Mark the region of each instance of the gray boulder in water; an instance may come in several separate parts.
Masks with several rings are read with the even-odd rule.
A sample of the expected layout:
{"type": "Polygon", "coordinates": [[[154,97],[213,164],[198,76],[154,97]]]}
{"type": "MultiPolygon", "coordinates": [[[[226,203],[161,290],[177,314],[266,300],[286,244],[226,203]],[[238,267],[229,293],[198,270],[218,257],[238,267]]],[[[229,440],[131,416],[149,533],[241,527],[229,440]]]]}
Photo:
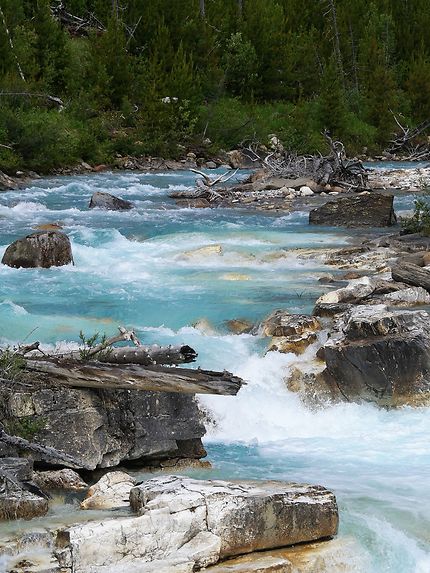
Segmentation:
{"type": "Polygon", "coordinates": [[[16,268],[34,268],[39,267],[48,268],[54,266],[61,266],[73,263],[73,259],[70,241],[68,237],[63,233],[56,231],[44,231],[31,234],[12,243],[6,250],[1,262],[8,266],[16,268]]]}
{"type": "Polygon", "coordinates": [[[350,401],[370,401],[382,406],[420,405],[430,403],[430,339],[429,314],[424,311],[393,311],[383,305],[363,306],[354,307],[337,320],[334,331],[324,347],[326,369],[323,373],[324,378],[329,385],[339,390],[343,397],[350,401]]]}
{"type": "Polygon", "coordinates": [[[104,192],[95,192],[92,196],[89,205],[90,209],[94,208],[98,208],[106,210],[115,210],[119,211],[132,209],[135,206],[129,201],[125,200],[104,192]]]}
{"type": "Polygon", "coordinates": [[[330,201],[310,211],[309,218],[309,223],[319,225],[334,226],[357,227],[385,227],[394,225],[397,221],[393,207],[393,195],[387,195],[379,193],[371,193],[367,194],[347,196],[338,198],[334,201],[330,201]]]}

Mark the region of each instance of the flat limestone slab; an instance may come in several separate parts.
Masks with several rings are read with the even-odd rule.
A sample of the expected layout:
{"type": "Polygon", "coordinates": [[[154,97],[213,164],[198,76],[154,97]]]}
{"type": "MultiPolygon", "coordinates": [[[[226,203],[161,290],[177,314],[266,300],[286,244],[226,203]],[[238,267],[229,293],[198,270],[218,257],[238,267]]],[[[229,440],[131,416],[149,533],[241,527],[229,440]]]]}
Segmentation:
{"type": "Polygon", "coordinates": [[[131,509],[138,515],[76,525],[62,531],[57,538],[58,553],[62,567],[71,567],[74,573],[110,573],[115,566],[131,568],[140,564],[143,572],[147,564],[152,564],[154,572],[167,562],[176,562],[174,572],[189,569],[196,571],[217,563],[223,559],[241,554],[333,537],[338,531],[338,513],[335,495],[320,486],[270,481],[236,482],[198,480],[170,475],[153,478],[130,490],[131,509]]]}

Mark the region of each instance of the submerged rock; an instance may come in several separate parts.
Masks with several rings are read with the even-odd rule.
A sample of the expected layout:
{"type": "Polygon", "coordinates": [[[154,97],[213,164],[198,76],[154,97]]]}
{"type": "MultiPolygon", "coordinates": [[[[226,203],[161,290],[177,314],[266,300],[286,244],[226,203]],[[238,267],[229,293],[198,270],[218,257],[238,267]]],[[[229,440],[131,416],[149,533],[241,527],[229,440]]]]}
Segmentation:
{"type": "Polygon", "coordinates": [[[75,573],[99,573],[102,567],[114,572],[119,567],[134,571],[133,567],[139,566],[139,571],[193,572],[216,563],[221,559],[250,552],[336,536],[338,525],[338,511],[334,495],[323,487],[279,482],[245,482],[203,481],[173,476],[152,478],[131,490],[130,499],[132,509],[139,515],[77,525],[59,532],[58,540],[61,547],[62,566],[72,568],[75,573]]]}
{"type": "Polygon", "coordinates": [[[12,243],[6,250],[2,259],[2,264],[16,268],[32,268],[39,267],[48,268],[54,266],[61,266],[73,263],[73,259],[70,241],[68,237],[63,233],[56,231],[41,231],[27,236],[12,243]]]}
{"type": "Polygon", "coordinates": [[[108,210],[119,210],[119,211],[132,209],[134,206],[132,202],[119,198],[108,193],[102,192],[95,192],[92,196],[89,204],[89,208],[98,208],[108,210]]]}
{"type": "Polygon", "coordinates": [[[238,335],[248,333],[252,331],[253,325],[251,321],[244,319],[232,319],[226,321],[226,325],[230,332],[238,335]]]}
{"type": "Polygon", "coordinates": [[[310,211],[309,218],[309,223],[319,225],[334,226],[357,227],[369,226],[372,227],[382,227],[391,226],[396,223],[396,218],[393,207],[393,195],[387,195],[379,193],[370,193],[368,194],[342,197],[327,203],[310,211]]]}

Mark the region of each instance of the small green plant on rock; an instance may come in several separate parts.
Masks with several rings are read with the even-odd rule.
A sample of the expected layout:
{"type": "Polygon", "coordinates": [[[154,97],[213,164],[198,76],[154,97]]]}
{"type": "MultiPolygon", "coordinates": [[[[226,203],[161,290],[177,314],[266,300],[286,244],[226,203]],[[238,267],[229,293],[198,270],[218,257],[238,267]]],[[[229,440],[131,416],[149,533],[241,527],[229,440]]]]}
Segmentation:
{"type": "Polygon", "coordinates": [[[25,417],[15,418],[5,423],[6,428],[8,432],[12,435],[21,437],[30,441],[34,438],[34,436],[46,427],[46,421],[44,418],[29,416],[23,416],[25,417]]]}
{"type": "Polygon", "coordinates": [[[23,375],[23,371],[25,367],[25,362],[24,358],[9,347],[8,347],[0,352],[0,377],[5,379],[9,381],[19,381],[23,375]]]}
{"type": "Polygon", "coordinates": [[[414,210],[412,216],[406,218],[402,218],[401,223],[404,234],[420,233],[426,236],[430,236],[430,180],[421,179],[419,185],[422,195],[414,200],[414,210]]]}

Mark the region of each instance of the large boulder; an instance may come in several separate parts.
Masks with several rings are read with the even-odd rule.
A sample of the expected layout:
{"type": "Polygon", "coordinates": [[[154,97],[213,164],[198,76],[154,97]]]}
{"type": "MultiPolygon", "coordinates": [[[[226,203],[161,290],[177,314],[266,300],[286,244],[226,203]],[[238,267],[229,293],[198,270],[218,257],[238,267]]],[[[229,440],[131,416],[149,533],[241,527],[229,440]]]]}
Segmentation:
{"type": "Polygon", "coordinates": [[[394,225],[396,222],[396,218],[393,207],[393,195],[389,195],[378,193],[369,193],[371,194],[355,195],[338,198],[310,211],[309,218],[309,223],[318,225],[333,226],[358,227],[385,227],[394,225]]]}
{"type": "MultiPolygon", "coordinates": [[[[138,460],[143,465],[159,465],[160,460],[204,457],[206,453],[200,440],[205,430],[198,404],[192,395],[143,391],[83,389],[60,387],[47,387],[36,383],[20,387],[4,380],[0,386],[0,423],[13,432],[42,445],[53,447],[83,462],[89,469],[113,467],[126,460],[138,460]],[[62,427],[66,431],[57,431],[62,427]]],[[[6,450],[3,455],[16,455],[14,451],[6,450]]],[[[31,454],[36,461],[37,454],[31,454]]],[[[0,442],[0,455],[3,447],[0,442]]]]}
{"type": "Polygon", "coordinates": [[[344,398],[351,401],[371,401],[383,406],[416,405],[428,403],[430,398],[430,337],[429,314],[424,311],[388,310],[385,305],[363,306],[354,307],[338,318],[334,330],[324,347],[324,356],[326,363],[326,369],[323,374],[328,385],[339,389],[344,398]]]}
{"type": "Polygon", "coordinates": [[[58,554],[62,567],[71,567],[75,573],[97,573],[121,569],[147,571],[191,572],[199,570],[228,557],[260,550],[329,538],[337,534],[338,512],[334,495],[323,487],[279,482],[245,482],[203,481],[173,476],[152,478],[131,490],[130,503],[137,516],[120,518],[82,524],[70,527],[59,534],[61,550],[58,554]]]}
{"type": "Polygon", "coordinates": [[[118,211],[129,210],[133,208],[134,206],[132,202],[122,199],[105,192],[95,192],[92,196],[89,205],[90,209],[94,208],[98,208],[106,210],[114,210],[118,211]]]}
{"type": "Polygon", "coordinates": [[[73,259],[70,241],[68,237],[63,233],[56,231],[44,231],[35,233],[29,235],[12,243],[6,250],[1,262],[5,265],[16,268],[32,268],[39,267],[48,268],[54,266],[61,266],[73,263],[73,259]]]}

